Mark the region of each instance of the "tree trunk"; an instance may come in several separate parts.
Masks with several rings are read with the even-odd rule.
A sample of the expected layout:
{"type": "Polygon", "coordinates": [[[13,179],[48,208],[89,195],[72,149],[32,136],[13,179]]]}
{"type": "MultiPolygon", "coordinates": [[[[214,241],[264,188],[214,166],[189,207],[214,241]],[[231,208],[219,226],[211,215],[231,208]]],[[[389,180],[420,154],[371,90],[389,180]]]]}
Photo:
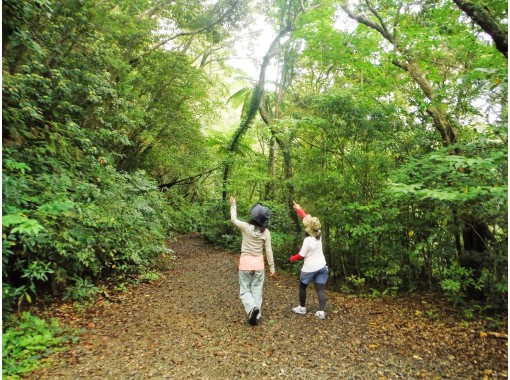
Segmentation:
{"type": "Polygon", "coordinates": [[[482,3],[483,7],[468,0],[452,0],[456,5],[488,34],[490,35],[494,42],[497,49],[508,59],[508,29],[506,25],[499,22],[491,13],[490,9],[482,3]]]}
{"type": "MultiPolygon", "coordinates": [[[[289,25],[280,31],[271,44],[266,54],[263,59],[260,71],[258,83],[254,90],[251,101],[249,110],[247,115],[234,134],[232,141],[228,150],[229,154],[236,151],[241,138],[250,126],[258,111],[264,97],[265,87],[265,74],[270,61],[277,53],[280,40],[291,30],[291,25],[289,25]]],[[[227,198],[227,183],[230,172],[231,165],[228,161],[225,164],[223,176],[222,193],[223,201],[225,202],[227,198]]]]}
{"type": "Polygon", "coordinates": [[[274,198],[274,180],[276,173],[276,146],[277,148],[276,140],[276,136],[273,130],[271,128],[271,135],[269,147],[268,168],[268,173],[269,179],[266,183],[265,188],[265,199],[270,199],[274,198]]]}
{"type": "Polygon", "coordinates": [[[432,118],[434,126],[441,136],[444,145],[447,146],[454,144],[456,141],[456,134],[451,124],[444,113],[441,108],[436,105],[436,96],[432,85],[429,83],[420,67],[414,59],[408,59],[407,62],[402,62],[395,60],[392,63],[408,72],[421,89],[426,97],[432,102],[427,108],[426,111],[432,118]]]}
{"type": "Polygon", "coordinates": [[[324,254],[327,259],[327,263],[329,267],[329,268],[333,268],[334,264],[331,249],[330,227],[330,226],[328,222],[324,221],[324,222],[321,229],[322,233],[322,237],[324,244],[323,248],[324,250],[324,254]]]}

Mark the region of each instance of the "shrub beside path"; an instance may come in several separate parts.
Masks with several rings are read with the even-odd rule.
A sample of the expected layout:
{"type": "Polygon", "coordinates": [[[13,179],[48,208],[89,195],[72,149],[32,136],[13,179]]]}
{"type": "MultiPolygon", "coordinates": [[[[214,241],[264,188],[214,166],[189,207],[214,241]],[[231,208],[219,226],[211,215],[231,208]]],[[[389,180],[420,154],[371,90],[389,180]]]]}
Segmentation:
{"type": "Polygon", "coordinates": [[[318,320],[314,315],[317,299],[312,286],[308,293],[309,314],[302,316],[290,312],[297,301],[297,277],[279,273],[274,278],[266,277],[261,325],[248,326],[238,295],[237,256],[214,248],[198,234],[182,236],[170,245],[177,255],[174,267],[164,273],[164,277],[156,282],[133,287],[120,295],[122,302],[117,303],[102,299],[90,310],[66,322],[84,328],[80,341],[66,352],[56,355],[48,367],[37,371],[26,377],[33,379],[284,379],[507,379],[507,340],[488,337],[477,324],[461,324],[445,311],[423,298],[358,298],[327,291],[326,320],[318,320]]]}

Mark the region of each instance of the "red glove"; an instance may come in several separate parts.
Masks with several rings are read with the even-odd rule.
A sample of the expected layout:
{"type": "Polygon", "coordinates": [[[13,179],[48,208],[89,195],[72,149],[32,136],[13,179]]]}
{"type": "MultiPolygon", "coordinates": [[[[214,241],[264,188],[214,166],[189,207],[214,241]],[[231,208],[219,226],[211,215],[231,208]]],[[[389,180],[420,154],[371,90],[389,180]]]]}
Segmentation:
{"type": "Polygon", "coordinates": [[[296,262],[295,261],[303,259],[305,257],[302,257],[299,253],[295,255],[290,257],[290,261],[292,262],[296,262]]]}

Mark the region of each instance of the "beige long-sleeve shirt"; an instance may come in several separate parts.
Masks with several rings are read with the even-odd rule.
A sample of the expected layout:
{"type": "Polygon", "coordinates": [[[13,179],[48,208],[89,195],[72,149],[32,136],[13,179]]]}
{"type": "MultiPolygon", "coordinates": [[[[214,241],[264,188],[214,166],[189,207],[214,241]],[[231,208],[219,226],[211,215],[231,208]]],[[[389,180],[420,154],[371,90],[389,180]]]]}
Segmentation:
{"type": "Polygon", "coordinates": [[[275,272],[274,262],[271,241],[271,236],[270,232],[267,228],[261,233],[255,226],[237,219],[237,214],[236,205],[235,202],[231,204],[231,222],[241,230],[242,236],[241,255],[239,265],[239,270],[264,270],[264,265],[263,252],[265,251],[268,264],[271,273],[275,272]]]}

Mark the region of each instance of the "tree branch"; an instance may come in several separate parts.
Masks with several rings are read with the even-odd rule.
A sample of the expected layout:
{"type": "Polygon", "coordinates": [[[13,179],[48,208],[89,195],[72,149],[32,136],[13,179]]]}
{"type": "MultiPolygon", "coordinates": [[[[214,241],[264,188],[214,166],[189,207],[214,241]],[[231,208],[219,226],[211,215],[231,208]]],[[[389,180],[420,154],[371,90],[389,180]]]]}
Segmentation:
{"type": "Polygon", "coordinates": [[[384,21],[375,8],[371,6],[369,0],[365,0],[366,3],[368,8],[372,14],[376,17],[384,32],[383,36],[389,36],[387,37],[386,37],[389,41],[393,43],[393,37],[386,27],[384,21]]]}
{"type": "Polygon", "coordinates": [[[508,30],[507,26],[501,23],[493,16],[488,8],[484,6],[479,6],[468,0],[453,0],[454,3],[467,15],[488,34],[489,34],[495,43],[496,48],[508,59],[508,30]]]}
{"type": "MultiPolygon", "coordinates": [[[[342,3],[344,4],[340,4],[340,7],[347,13],[349,17],[359,22],[360,23],[365,25],[372,29],[376,30],[378,32],[386,39],[393,44],[394,42],[394,36],[388,32],[384,24],[382,26],[378,24],[373,22],[364,16],[362,15],[356,14],[350,10],[346,3],[342,3]]],[[[374,9],[375,14],[377,14],[378,20],[380,17],[374,9]]],[[[369,8],[371,11],[373,10],[369,8]]]]}
{"type": "Polygon", "coordinates": [[[204,32],[210,29],[214,26],[224,21],[227,16],[233,11],[238,4],[240,0],[236,0],[218,19],[203,27],[193,31],[181,32],[169,37],[169,38],[164,39],[155,45],[151,47],[148,51],[139,57],[131,60],[129,64],[136,64],[139,60],[167,43],[180,37],[187,36],[193,36],[204,32]]]}
{"type": "Polygon", "coordinates": [[[199,174],[189,177],[181,179],[178,179],[178,177],[174,180],[168,183],[158,185],[158,188],[163,191],[164,189],[168,189],[176,185],[188,185],[199,181],[202,177],[210,175],[214,171],[219,169],[221,167],[216,167],[214,168],[199,174]]]}

